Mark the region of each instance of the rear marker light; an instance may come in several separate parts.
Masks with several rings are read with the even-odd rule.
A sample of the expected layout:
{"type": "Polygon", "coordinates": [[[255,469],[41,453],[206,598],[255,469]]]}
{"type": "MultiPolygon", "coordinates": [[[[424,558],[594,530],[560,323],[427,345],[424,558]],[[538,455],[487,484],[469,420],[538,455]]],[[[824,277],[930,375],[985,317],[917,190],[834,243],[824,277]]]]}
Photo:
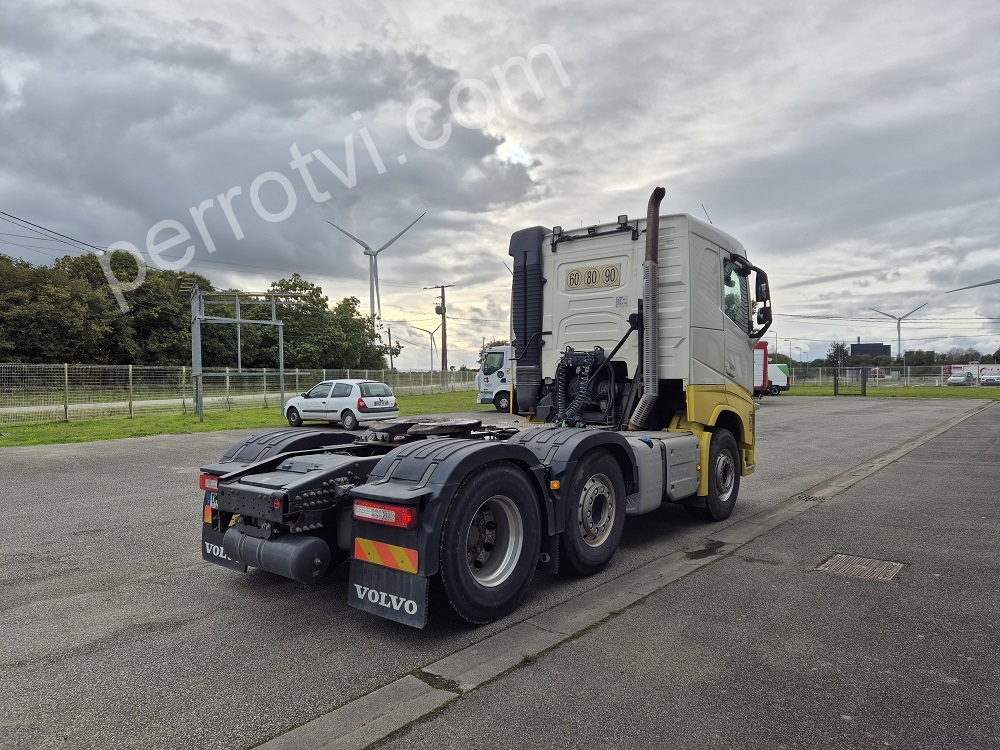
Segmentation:
{"type": "Polygon", "coordinates": [[[366,405],[363,399],[364,398],[359,397],[357,403],[357,408],[360,410],[364,410],[366,407],[366,405]]]}
{"type": "Polygon", "coordinates": [[[199,480],[199,486],[203,491],[214,492],[218,492],[218,476],[207,474],[201,474],[199,480]]]}
{"type": "Polygon", "coordinates": [[[417,522],[417,514],[415,508],[408,506],[398,506],[367,501],[355,500],[353,508],[353,515],[355,519],[407,529],[415,528],[417,522]]]}

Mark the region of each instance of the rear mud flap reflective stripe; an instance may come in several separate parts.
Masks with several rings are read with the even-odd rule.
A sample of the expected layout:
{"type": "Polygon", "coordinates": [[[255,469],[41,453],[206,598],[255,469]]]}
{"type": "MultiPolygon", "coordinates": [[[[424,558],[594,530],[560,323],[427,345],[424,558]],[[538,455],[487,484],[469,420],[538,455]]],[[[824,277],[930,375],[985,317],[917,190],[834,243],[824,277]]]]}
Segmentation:
{"type": "Polygon", "coordinates": [[[354,557],[357,559],[410,573],[417,573],[419,565],[418,551],[413,549],[362,538],[356,536],[355,541],[354,557]]]}
{"type": "Polygon", "coordinates": [[[364,562],[355,558],[350,561],[348,600],[350,606],[403,624],[422,629],[427,621],[428,578],[364,562]]]}

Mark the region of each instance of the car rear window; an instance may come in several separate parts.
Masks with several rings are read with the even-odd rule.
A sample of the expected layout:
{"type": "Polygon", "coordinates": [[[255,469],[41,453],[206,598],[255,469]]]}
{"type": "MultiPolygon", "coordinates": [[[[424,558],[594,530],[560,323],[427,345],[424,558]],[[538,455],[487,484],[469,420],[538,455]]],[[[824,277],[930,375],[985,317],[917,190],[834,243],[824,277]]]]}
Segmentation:
{"type": "Polygon", "coordinates": [[[391,390],[386,384],[380,383],[360,383],[361,392],[363,397],[384,397],[393,395],[391,390]]]}

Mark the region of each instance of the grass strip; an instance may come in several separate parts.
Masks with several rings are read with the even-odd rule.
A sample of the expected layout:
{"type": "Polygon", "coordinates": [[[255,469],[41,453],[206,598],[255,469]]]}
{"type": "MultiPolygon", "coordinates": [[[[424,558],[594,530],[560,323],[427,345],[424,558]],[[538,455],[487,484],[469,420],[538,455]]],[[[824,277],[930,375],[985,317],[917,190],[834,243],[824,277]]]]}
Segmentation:
{"type": "MultiPolygon", "coordinates": [[[[206,411],[204,423],[192,415],[161,415],[130,418],[114,418],[0,427],[0,448],[23,446],[86,442],[167,434],[185,434],[226,430],[272,428],[288,426],[281,412],[275,407],[230,411],[206,411]]],[[[399,396],[400,416],[464,412],[483,412],[486,416],[498,414],[492,405],[477,405],[475,391],[455,391],[457,392],[422,395],[399,396]]]]}

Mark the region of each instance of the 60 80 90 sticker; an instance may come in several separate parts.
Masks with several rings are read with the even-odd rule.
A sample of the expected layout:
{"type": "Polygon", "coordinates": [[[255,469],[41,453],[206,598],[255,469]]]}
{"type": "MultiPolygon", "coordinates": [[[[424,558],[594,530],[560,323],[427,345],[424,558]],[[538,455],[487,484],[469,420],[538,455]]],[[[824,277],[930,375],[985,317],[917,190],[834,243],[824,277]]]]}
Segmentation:
{"type": "Polygon", "coordinates": [[[566,269],[566,289],[571,290],[604,288],[621,286],[621,264],[614,264],[598,265],[566,269]]]}

